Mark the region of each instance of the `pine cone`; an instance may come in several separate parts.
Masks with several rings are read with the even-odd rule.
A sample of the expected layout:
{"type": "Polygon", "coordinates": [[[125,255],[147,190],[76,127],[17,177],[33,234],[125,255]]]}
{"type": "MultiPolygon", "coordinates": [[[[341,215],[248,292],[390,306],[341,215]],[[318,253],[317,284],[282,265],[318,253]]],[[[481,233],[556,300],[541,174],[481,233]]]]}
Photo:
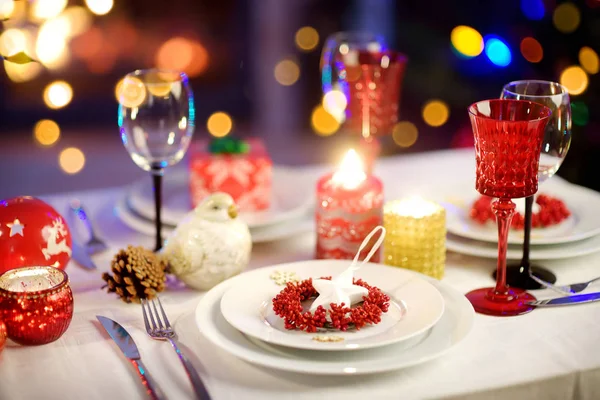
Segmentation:
{"type": "Polygon", "coordinates": [[[162,257],[157,256],[151,251],[140,246],[137,247],[129,246],[125,249],[122,249],[115,255],[111,265],[112,276],[108,273],[103,273],[102,278],[107,284],[107,291],[110,293],[117,293],[122,300],[128,303],[135,302],[139,303],[141,299],[151,299],[155,297],[157,293],[163,291],[165,287],[166,278],[164,269],[165,267],[162,257]]]}

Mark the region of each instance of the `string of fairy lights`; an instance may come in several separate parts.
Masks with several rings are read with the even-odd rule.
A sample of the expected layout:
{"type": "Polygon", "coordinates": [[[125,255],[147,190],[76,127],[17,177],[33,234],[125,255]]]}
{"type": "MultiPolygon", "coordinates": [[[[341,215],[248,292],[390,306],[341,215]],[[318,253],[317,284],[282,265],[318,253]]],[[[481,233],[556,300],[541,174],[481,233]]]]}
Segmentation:
{"type": "MultiPolygon", "coordinates": [[[[450,34],[451,48],[457,57],[466,61],[483,56],[496,68],[506,68],[515,60],[511,46],[516,45],[493,33],[489,33],[484,36],[473,27],[461,25],[455,27],[450,34]]],[[[582,126],[588,123],[589,113],[587,105],[576,97],[585,93],[589,85],[590,76],[599,73],[600,65],[598,54],[589,46],[583,46],[579,51],[578,59],[579,64],[570,65],[563,68],[559,75],[559,82],[566,87],[572,97],[573,119],[574,124],[582,126]]],[[[575,32],[581,24],[581,9],[574,3],[569,1],[561,3],[551,11],[542,0],[520,0],[520,7],[525,17],[533,21],[539,21],[550,16],[554,26],[561,34],[569,34],[575,32]]],[[[327,97],[337,92],[333,91],[324,95],[322,104],[314,108],[311,117],[311,124],[316,134],[323,136],[333,135],[339,130],[346,103],[339,101],[339,95],[332,101],[327,97]]],[[[450,118],[450,109],[447,103],[441,99],[429,99],[422,105],[421,114],[424,123],[433,128],[442,127],[450,118]]],[[[416,124],[410,121],[401,121],[393,127],[392,136],[397,145],[404,148],[412,146],[418,141],[419,133],[416,124]]],[[[521,55],[526,61],[534,64],[542,61],[544,53],[542,44],[535,37],[527,36],[522,38],[518,46],[521,55]]],[[[600,0],[588,0],[588,4],[591,8],[600,6],[600,0]]]]}
{"type": "MultiPolygon", "coordinates": [[[[108,15],[114,7],[114,0],[81,0],[82,5],[69,5],[69,0],[31,0],[27,8],[24,1],[0,0],[0,20],[4,21],[0,41],[0,54],[9,55],[24,52],[39,62],[20,65],[3,61],[6,76],[16,84],[33,80],[45,69],[60,70],[74,58],[84,62],[91,73],[105,73],[111,69],[120,53],[130,53],[137,45],[140,34],[132,26],[122,23],[110,33],[94,25],[94,18],[108,15]],[[117,41],[121,49],[114,47],[117,41]]],[[[460,24],[450,31],[449,40],[452,51],[463,62],[483,57],[495,68],[507,68],[519,55],[528,62],[536,65],[544,59],[544,41],[529,35],[520,38],[517,44],[493,33],[480,31],[473,27],[460,24]]],[[[157,44],[151,63],[156,67],[184,71],[191,77],[198,77],[207,70],[210,63],[210,54],[197,38],[176,36],[157,44]]],[[[573,98],[573,122],[577,125],[585,125],[590,117],[587,105],[577,97],[586,92],[591,77],[600,71],[600,58],[592,46],[584,46],[579,50],[577,63],[563,67],[558,79],[569,91],[573,98]]],[[[554,29],[563,34],[573,33],[580,27],[583,10],[575,3],[567,1],[551,8],[542,0],[520,0],[520,7],[524,16],[533,22],[551,18],[554,29]]],[[[334,90],[324,94],[320,102],[310,111],[310,124],[315,134],[324,137],[334,135],[342,127],[347,100],[344,93],[334,90]]],[[[76,93],[70,83],[63,79],[48,82],[40,98],[49,109],[57,110],[70,106],[76,93]]],[[[273,79],[282,86],[292,86],[298,83],[303,68],[318,68],[314,65],[302,66],[297,56],[284,56],[273,67],[273,79]]],[[[442,98],[430,98],[421,105],[421,118],[428,127],[437,128],[444,126],[450,119],[451,109],[442,98]]],[[[61,134],[59,125],[50,119],[42,119],[35,124],[32,134],[37,145],[50,148],[59,142],[61,134]]],[[[419,131],[415,122],[401,119],[392,129],[392,138],[400,148],[412,147],[419,140],[419,131]]],[[[224,110],[215,110],[206,120],[206,129],[213,137],[225,137],[234,130],[234,119],[224,110]]],[[[321,36],[313,26],[303,26],[296,31],[292,40],[300,53],[320,51],[321,36]]],[[[67,174],[76,174],[85,167],[85,155],[79,148],[69,147],[61,151],[58,158],[60,168],[67,174]]],[[[600,5],[600,0],[586,0],[589,7],[600,5]]],[[[115,87],[115,97],[120,91],[121,80],[115,87]]]]}
{"type": "MultiPolygon", "coordinates": [[[[461,25],[454,28],[451,33],[451,41],[452,47],[457,56],[466,60],[485,56],[492,65],[499,68],[504,68],[510,65],[513,60],[513,56],[510,43],[500,36],[492,34],[483,35],[473,27],[461,25]]],[[[587,106],[578,96],[584,94],[588,88],[591,76],[597,74],[600,70],[600,59],[596,51],[589,46],[582,46],[578,52],[578,63],[565,66],[559,71],[558,80],[562,85],[566,87],[572,97],[573,123],[579,126],[587,125],[589,118],[589,110],[587,106]]],[[[551,10],[543,0],[520,0],[520,7],[525,17],[533,21],[540,21],[547,17],[551,18],[554,28],[561,33],[567,35],[574,32],[579,28],[581,23],[582,11],[577,4],[569,1],[563,2],[551,10]]],[[[521,39],[517,46],[523,58],[530,63],[535,64],[541,62],[544,58],[544,51],[542,43],[537,39],[531,36],[526,36],[521,39]]],[[[600,7],[600,0],[587,0],[587,6],[592,7],[600,7]]],[[[546,44],[552,47],[552,42],[546,44]]]]}
{"type": "MultiPolygon", "coordinates": [[[[22,52],[34,58],[37,62],[19,64],[3,61],[4,69],[8,78],[18,84],[36,79],[44,69],[59,70],[69,64],[71,57],[69,43],[89,31],[92,27],[94,16],[103,16],[110,12],[114,4],[114,0],[84,0],[82,5],[69,5],[69,0],[46,0],[24,1],[0,0],[0,17],[3,27],[0,37],[0,54],[8,56],[22,52]]],[[[71,103],[74,94],[72,86],[64,80],[56,80],[47,84],[42,92],[42,100],[49,109],[56,110],[66,107],[71,103]]],[[[53,147],[60,139],[60,127],[54,120],[42,119],[35,124],[33,131],[35,143],[43,147],[53,147]]],[[[75,174],[82,170],[85,164],[85,155],[79,148],[68,147],[61,150],[58,156],[58,164],[66,174],[75,174]]]]}

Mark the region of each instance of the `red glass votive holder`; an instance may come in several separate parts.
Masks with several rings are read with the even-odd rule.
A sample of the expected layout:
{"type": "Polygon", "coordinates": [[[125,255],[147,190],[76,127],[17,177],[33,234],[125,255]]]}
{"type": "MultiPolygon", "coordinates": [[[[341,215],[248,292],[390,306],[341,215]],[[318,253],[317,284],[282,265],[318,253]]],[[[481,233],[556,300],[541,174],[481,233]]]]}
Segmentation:
{"type": "MultiPolygon", "coordinates": [[[[316,227],[317,231],[316,259],[353,259],[365,237],[376,227],[382,224],[383,186],[380,180],[372,175],[367,175],[364,181],[354,188],[347,188],[342,185],[337,184],[333,178],[335,174],[331,173],[321,178],[317,184],[316,227]]],[[[372,243],[365,247],[360,256],[361,261],[372,248],[372,243]]],[[[372,262],[380,262],[380,252],[376,252],[371,259],[372,262]]]]}
{"type": "Polygon", "coordinates": [[[37,345],[50,343],[60,338],[67,329],[72,319],[74,307],[73,296],[68,277],[64,271],[51,267],[28,267],[11,270],[0,276],[0,319],[5,322],[8,337],[15,342],[24,345],[37,345]]]}

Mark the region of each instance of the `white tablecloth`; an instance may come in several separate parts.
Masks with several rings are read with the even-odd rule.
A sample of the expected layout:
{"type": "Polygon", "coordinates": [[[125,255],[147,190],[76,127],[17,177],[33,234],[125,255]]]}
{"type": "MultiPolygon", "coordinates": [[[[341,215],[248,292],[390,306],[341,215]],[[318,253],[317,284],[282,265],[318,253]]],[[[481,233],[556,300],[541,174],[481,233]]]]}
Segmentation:
{"type": "MultiPolygon", "coordinates": [[[[253,366],[215,347],[198,332],[192,314],[203,293],[181,290],[165,292],[161,297],[183,343],[193,353],[192,360],[199,370],[215,400],[226,399],[313,399],[325,397],[332,399],[414,399],[437,398],[486,399],[600,399],[600,303],[552,309],[540,309],[520,317],[500,318],[477,315],[473,330],[467,339],[442,357],[422,365],[390,373],[367,376],[325,377],[287,373],[253,366]]],[[[100,269],[94,272],[85,271],[73,264],[67,268],[75,294],[75,314],[69,330],[57,342],[37,347],[23,347],[10,343],[0,355],[0,399],[144,399],[145,395],[132,367],[97,325],[95,315],[100,314],[116,319],[132,333],[147,365],[169,399],[191,398],[191,388],[175,354],[167,343],[154,341],[145,335],[140,306],[125,304],[100,290],[102,272],[109,269],[109,261],[116,250],[132,243],[152,247],[153,239],[130,230],[119,221],[112,210],[114,200],[123,193],[123,187],[113,189],[54,195],[43,197],[63,213],[68,199],[76,195],[87,205],[103,236],[111,246],[111,250],[95,257],[100,269]]],[[[474,179],[474,158],[472,150],[452,150],[388,158],[379,162],[376,172],[384,182],[388,199],[418,193],[420,188],[474,179]]],[[[490,273],[495,267],[495,261],[449,253],[444,281],[464,292],[477,287],[492,285],[490,273]]],[[[251,268],[313,258],[314,234],[308,233],[290,239],[254,246],[251,268]]],[[[600,253],[578,258],[543,262],[559,276],[559,284],[579,281],[600,275],[600,253]]],[[[298,169],[298,183],[312,190],[314,180],[325,170],[321,167],[298,169]]],[[[552,293],[536,292],[537,298],[552,297],[552,293]]]]}

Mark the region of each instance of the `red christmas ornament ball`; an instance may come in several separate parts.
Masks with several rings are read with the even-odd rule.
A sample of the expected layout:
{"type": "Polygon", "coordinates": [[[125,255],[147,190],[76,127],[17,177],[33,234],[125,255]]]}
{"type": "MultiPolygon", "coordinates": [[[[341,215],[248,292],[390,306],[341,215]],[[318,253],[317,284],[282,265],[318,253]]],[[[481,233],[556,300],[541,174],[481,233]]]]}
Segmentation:
{"type": "Polygon", "coordinates": [[[7,337],[7,331],[6,326],[3,321],[0,320],[0,353],[1,353],[4,347],[7,337]]]}
{"type": "Polygon", "coordinates": [[[15,268],[34,266],[51,266],[61,269],[66,267],[71,257],[72,240],[69,229],[63,217],[52,207],[40,199],[26,196],[0,201],[0,274],[15,268]]]}

